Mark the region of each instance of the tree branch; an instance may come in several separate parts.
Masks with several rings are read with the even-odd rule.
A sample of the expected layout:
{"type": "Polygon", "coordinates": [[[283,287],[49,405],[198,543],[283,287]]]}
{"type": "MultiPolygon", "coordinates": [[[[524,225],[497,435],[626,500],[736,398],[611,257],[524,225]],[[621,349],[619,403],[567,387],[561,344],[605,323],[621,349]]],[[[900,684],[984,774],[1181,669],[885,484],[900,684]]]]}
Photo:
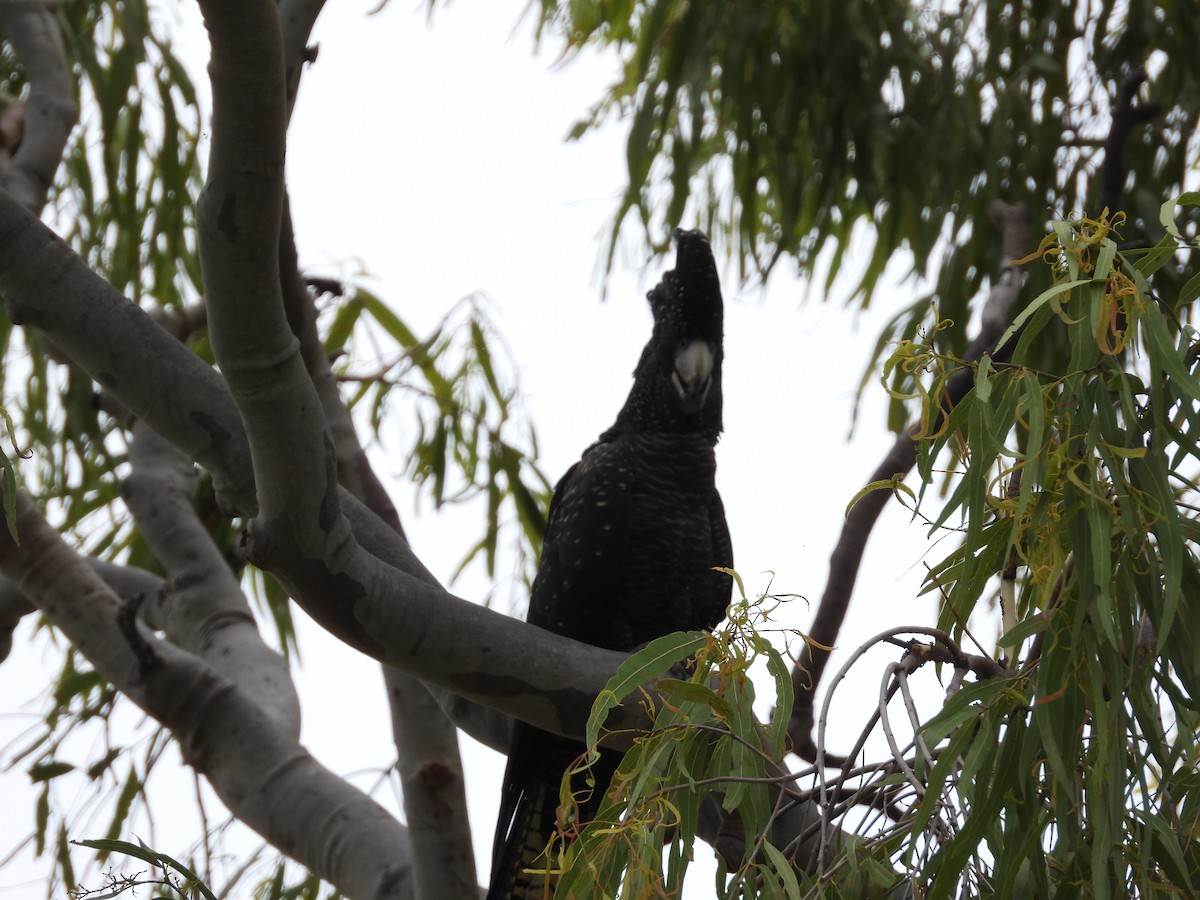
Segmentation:
{"type": "Polygon", "coordinates": [[[1152,102],[1141,104],[1136,103],[1138,90],[1148,77],[1145,69],[1139,69],[1126,75],[1119,85],[1112,115],[1110,130],[1104,143],[1104,155],[1101,167],[1101,180],[1098,212],[1107,209],[1111,213],[1118,209],[1123,195],[1128,171],[1125,161],[1125,147],[1134,128],[1159,114],[1161,110],[1159,104],[1152,102]]]}
{"type": "Polygon", "coordinates": [[[421,900],[450,900],[454,898],[477,898],[479,893],[467,808],[464,777],[456,731],[424,685],[417,679],[384,666],[383,672],[392,714],[392,726],[414,867],[415,896],[421,900]]]}
{"type": "Polygon", "coordinates": [[[0,175],[0,185],[29,210],[40,211],[61,161],[66,143],[77,118],[77,109],[72,99],[73,91],[64,50],[56,21],[48,6],[37,3],[0,2],[0,23],[25,71],[30,87],[24,120],[24,131],[18,148],[10,164],[0,175]]]}
{"type": "Polygon", "coordinates": [[[0,529],[0,569],[94,665],[98,673],[176,735],[188,763],[204,775],[233,814],[276,846],[350,896],[366,898],[408,898],[411,894],[411,862],[405,828],[373,800],[320,765],[248,694],[204,662],[145,631],[139,631],[139,645],[154,655],[154,667],[141,666],[118,622],[119,602],[84,562],[62,540],[23,492],[17,497],[17,527],[22,541],[18,548],[6,529],[0,529]]]}
{"type": "MultiPolygon", "coordinates": [[[[432,897],[473,896],[477,893],[462,768],[454,726],[433,702],[424,686],[412,677],[384,667],[397,750],[406,816],[410,824],[419,825],[411,832],[423,851],[414,855],[419,896],[432,897]],[[456,878],[447,881],[446,872],[457,872],[456,878]]],[[[300,276],[287,194],[284,190],[278,237],[278,270],[282,304],[291,333],[298,339],[302,364],[323,411],[322,432],[336,463],[336,480],[403,538],[399,516],[367,459],[329,368],[328,357],[316,331],[316,316],[311,294],[300,276]]],[[[304,62],[309,56],[306,47],[311,27],[323,4],[312,0],[283,0],[279,6],[282,51],[286,69],[285,119],[290,119],[304,62]]],[[[313,523],[299,506],[286,514],[313,523]]],[[[320,534],[312,534],[313,545],[325,545],[320,534]]],[[[274,88],[275,71],[263,72],[274,88]]],[[[312,497],[332,515],[332,505],[312,497]]],[[[317,439],[310,429],[300,440],[317,439]]],[[[267,475],[259,471],[259,484],[265,486],[267,475]]],[[[261,302],[269,306],[274,298],[264,296],[261,302]]],[[[289,372],[296,378],[295,366],[289,362],[289,372]]],[[[272,142],[277,138],[273,129],[267,135],[272,142]]],[[[268,501],[265,512],[269,515],[274,506],[268,501]]],[[[309,386],[296,384],[297,394],[309,386]]],[[[275,328],[275,322],[264,322],[263,327],[275,328]]],[[[274,170],[263,174],[273,178],[274,170]]]]}
{"type": "Polygon", "coordinates": [[[289,121],[297,97],[299,84],[304,64],[315,60],[316,50],[307,45],[313,26],[324,5],[325,0],[280,0],[278,7],[285,67],[286,101],[289,121]]]}
{"type": "Polygon", "coordinates": [[[581,735],[591,701],[624,656],[549,635],[456,598],[428,581],[424,567],[410,569],[421,576],[398,572],[361,548],[343,512],[345,496],[338,493],[335,456],[319,402],[284,314],[277,260],[282,195],[283,95],[278,24],[269,0],[246,4],[229,0],[207,0],[202,5],[213,42],[214,124],[209,178],[197,214],[213,349],[245,424],[258,487],[260,514],[248,527],[250,558],[279,576],[302,607],[336,635],[376,659],[561,734],[581,735]],[[564,687],[564,672],[572,672],[570,687],[564,687]],[[531,640],[549,652],[530,650],[531,640]]]}
{"type": "Polygon", "coordinates": [[[92,270],[44,224],[6,191],[0,191],[0,294],[14,323],[36,327],[123,405],[212,473],[221,507],[231,514],[250,515],[254,509],[254,485],[244,430],[222,378],[92,270]]]}
{"type": "Polygon", "coordinates": [[[129,456],[133,472],[122,481],[121,494],[151,550],[171,575],[171,589],[157,594],[163,625],[169,639],[186,651],[195,654],[254,698],[288,735],[298,739],[300,731],[300,707],[285,659],[263,642],[250,607],[224,557],[198,519],[191,501],[195,479],[192,463],[182,453],[139,420],[134,422],[129,456]]]}
{"type": "MultiPolygon", "coordinates": [[[[371,656],[424,679],[445,690],[523,719],[547,731],[581,737],[589,703],[624,657],[566,639],[461,600],[439,588],[397,533],[373,537],[374,544],[390,546],[391,560],[404,561],[400,570],[369,560],[357,560],[358,548],[331,542],[329,561],[302,554],[280,521],[278,533],[269,528],[258,537],[265,569],[291,573],[291,581],[305,585],[300,604],[335,636],[371,656]],[[454,644],[460,651],[449,657],[435,640],[454,644]],[[544,665],[529,667],[529,660],[544,660],[544,665]]],[[[132,412],[211,472],[227,511],[254,509],[254,486],[249,445],[237,408],[222,378],[95,273],[54,234],[8,194],[0,190],[0,289],[14,321],[36,327],[132,412]]],[[[337,499],[341,512],[350,512],[356,531],[377,517],[342,493],[337,499]]],[[[494,733],[494,727],[476,721],[471,732],[494,733]]],[[[456,703],[451,714],[472,708],[456,703]]],[[[338,534],[349,542],[349,528],[338,534]]]]}
{"type": "MultiPolygon", "coordinates": [[[[164,582],[160,577],[140,568],[109,563],[95,558],[89,558],[84,561],[105,583],[123,604],[137,597],[155,597],[164,589],[164,582]]],[[[37,606],[23,594],[11,580],[0,576],[0,662],[4,661],[11,650],[13,632],[23,617],[37,611],[37,606]]],[[[138,611],[151,629],[161,628],[154,616],[158,608],[153,604],[143,604],[138,611]]]]}
{"type": "MultiPolygon", "coordinates": [[[[862,561],[868,536],[891,493],[884,491],[874,491],[864,496],[849,512],[831,556],[829,577],[808,636],[807,664],[796,663],[792,678],[796,698],[789,729],[795,752],[808,762],[816,761],[818,749],[812,738],[814,695],[829,658],[827,647],[835,647],[862,561]]],[[[1010,261],[1020,257],[1029,237],[1030,214],[1027,208],[994,201],[990,209],[994,221],[1001,231],[1000,251],[1003,262],[983,308],[980,328],[967,349],[966,362],[976,362],[985,352],[1000,360],[1012,349],[994,347],[1007,327],[1020,290],[1023,274],[1010,261]]],[[[866,483],[888,480],[909,472],[916,462],[915,432],[910,429],[897,436],[895,443],[866,483]]],[[[966,364],[949,378],[946,389],[947,405],[951,409],[974,385],[974,367],[966,364]]],[[[842,758],[824,754],[829,765],[842,765],[842,758]]]]}

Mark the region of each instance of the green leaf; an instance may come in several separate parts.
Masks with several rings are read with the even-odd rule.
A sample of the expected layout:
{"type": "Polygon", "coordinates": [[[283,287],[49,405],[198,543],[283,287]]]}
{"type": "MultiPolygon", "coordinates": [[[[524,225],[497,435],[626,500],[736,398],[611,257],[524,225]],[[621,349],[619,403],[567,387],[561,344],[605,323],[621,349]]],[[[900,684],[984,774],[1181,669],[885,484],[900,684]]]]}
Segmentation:
{"type": "Polygon", "coordinates": [[[1184,364],[1184,357],[1169,334],[1165,318],[1157,305],[1150,303],[1142,320],[1151,363],[1162,371],[1173,385],[1193,401],[1200,402],[1200,385],[1184,364]]]}
{"type": "Polygon", "coordinates": [[[1041,613],[1035,613],[1019,623],[1012,629],[998,639],[998,645],[1002,647],[1016,647],[1033,635],[1043,632],[1047,628],[1048,621],[1045,615],[1041,613]]]}
{"type": "Polygon", "coordinates": [[[75,765],[69,763],[57,761],[36,764],[29,769],[30,778],[33,783],[45,782],[62,775],[75,770],[75,765]]]}
{"type": "Polygon", "coordinates": [[[848,516],[852,510],[863,497],[877,490],[888,490],[895,494],[902,493],[908,497],[915,508],[917,504],[917,496],[903,481],[904,473],[899,473],[894,478],[883,480],[873,481],[857,492],[849,501],[842,515],[848,516]]]}
{"type": "Polygon", "coordinates": [[[598,742],[600,730],[609,713],[622,703],[623,699],[647,683],[660,677],[676,664],[691,657],[706,645],[709,639],[705,634],[698,632],[679,632],[655,639],[624,661],[593,703],[587,723],[585,739],[589,747],[594,748],[598,742]]]}
{"type": "Polygon", "coordinates": [[[763,841],[762,849],[768,859],[775,874],[783,888],[783,895],[793,900],[799,900],[802,896],[801,890],[791,863],[783,854],[768,841],[763,841]]]}
{"type": "Polygon", "coordinates": [[[365,307],[365,302],[356,294],[345,302],[340,304],[328,329],[323,345],[327,353],[335,353],[342,350],[346,346],[365,307]]]}
{"type": "Polygon", "coordinates": [[[1076,279],[1058,283],[1045,290],[1036,297],[1017,314],[1012,323],[996,343],[996,349],[1003,347],[1024,324],[1032,316],[1042,307],[1058,296],[1090,282],[1091,279],[1076,279]]]}
{"type": "Polygon", "coordinates": [[[1196,206],[1200,200],[1200,192],[1188,191],[1173,199],[1168,200],[1162,203],[1159,210],[1159,221],[1169,235],[1179,241],[1184,240],[1175,221],[1175,212],[1178,207],[1185,206],[1196,206]]]}
{"type": "Polygon", "coordinates": [[[788,726],[791,718],[794,701],[793,688],[790,667],[782,655],[772,647],[767,647],[767,668],[774,681],[776,706],[772,713],[769,736],[771,753],[781,760],[788,747],[788,726]]]}
{"type": "Polygon", "coordinates": [[[142,782],[131,765],[129,773],[114,807],[113,816],[106,834],[106,839],[115,840],[122,831],[127,820],[134,801],[142,790],[142,782]]]}
{"type": "Polygon", "coordinates": [[[1156,273],[1168,262],[1172,260],[1179,248],[1177,240],[1169,234],[1164,237],[1146,253],[1136,260],[1133,268],[1147,278],[1156,273]]]}
{"type": "Polygon", "coordinates": [[[942,710],[922,726],[921,733],[926,742],[931,746],[935,745],[961,726],[978,718],[992,700],[1000,693],[1013,687],[1011,682],[1005,679],[990,679],[970,684],[962,688],[951,697],[942,710]]]}
{"type": "Polygon", "coordinates": [[[734,718],[734,709],[728,701],[720,696],[707,685],[673,678],[662,678],[655,682],[655,687],[677,704],[687,702],[699,704],[709,707],[717,717],[727,721],[734,718]]]}

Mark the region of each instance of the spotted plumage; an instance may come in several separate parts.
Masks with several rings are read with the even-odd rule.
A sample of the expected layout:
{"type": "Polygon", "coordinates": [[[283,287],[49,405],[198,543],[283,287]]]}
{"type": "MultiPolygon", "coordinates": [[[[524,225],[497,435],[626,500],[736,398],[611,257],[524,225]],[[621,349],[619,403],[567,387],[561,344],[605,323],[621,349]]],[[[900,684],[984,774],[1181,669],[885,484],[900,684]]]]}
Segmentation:
{"type": "MultiPolygon", "coordinates": [[[[715,446],[722,428],[723,309],[718,277],[709,242],[700,232],[676,232],[677,264],[648,295],[655,326],[635,371],[633,387],[613,426],[604,432],[557,484],[548,521],[541,563],[533,586],[528,622],[602,648],[629,651],[672,631],[713,628],[723,617],[730,598],[731,580],[711,568],[733,565],[730,537],[715,480],[715,446]]],[[[585,746],[516,722],[511,743],[495,843],[489,900],[542,895],[541,880],[525,874],[553,834],[562,774],[585,746]]],[[[616,754],[604,754],[595,768],[598,783],[592,800],[580,806],[581,821],[591,818],[616,766],[616,754]]]]}

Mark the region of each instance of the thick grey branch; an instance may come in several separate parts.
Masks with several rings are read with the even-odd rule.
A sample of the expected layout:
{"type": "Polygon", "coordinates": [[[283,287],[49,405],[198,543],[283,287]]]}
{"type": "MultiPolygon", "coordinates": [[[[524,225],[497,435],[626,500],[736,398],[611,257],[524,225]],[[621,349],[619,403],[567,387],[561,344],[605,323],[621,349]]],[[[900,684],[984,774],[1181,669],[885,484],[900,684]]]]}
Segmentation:
{"type": "Polygon", "coordinates": [[[137,655],[118,623],[118,600],[46,522],[25,494],[18,494],[17,523],[22,545],[16,546],[5,529],[0,529],[0,571],[15,583],[93,664],[98,672],[177,737],[190,764],[205,775],[233,814],[281,849],[350,896],[366,898],[411,897],[410,867],[406,830],[373,800],[318,764],[256,701],[197,657],[141,631],[137,655]]]}
{"type": "MultiPolygon", "coordinates": [[[[386,539],[408,564],[400,571],[363,552],[342,517],[349,494],[339,494],[334,473],[312,480],[313,466],[305,464],[272,479],[272,510],[290,509],[285,493],[319,480],[319,504],[304,496],[310,515],[301,545],[286,516],[264,517],[255,531],[263,562],[293,586],[303,607],[335,636],[375,658],[447,690],[559,734],[581,737],[587,708],[624,656],[567,640],[455,598],[435,585],[397,533],[386,539]],[[324,535],[313,553],[313,534],[324,535]]],[[[226,510],[253,511],[254,486],[248,440],[236,405],[221,377],[86,266],[57,236],[6,192],[0,191],[0,291],[14,320],[35,326],[135,415],[211,471],[226,510]]],[[[271,294],[279,311],[275,226],[254,227],[246,207],[255,208],[255,189],[241,195],[227,179],[211,181],[201,222],[222,241],[246,234],[228,253],[231,275],[214,272],[228,314],[213,341],[247,342],[257,360],[258,323],[237,313],[252,310],[259,292],[271,294]],[[264,265],[248,264],[256,254],[264,265]]],[[[262,434],[301,419],[302,428],[277,429],[294,437],[315,426],[308,420],[318,405],[291,335],[284,328],[278,367],[257,372],[273,402],[249,403],[246,420],[259,422],[260,458],[269,460],[306,454],[331,464],[319,409],[315,417],[318,448],[262,434]],[[299,377],[280,378],[292,393],[271,393],[275,377],[294,364],[299,377]]],[[[226,76],[222,94],[255,95],[244,82],[226,76]]],[[[260,46],[234,27],[243,54],[253,59],[260,46]]],[[[219,14],[237,18],[246,7],[227,1],[219,14]]],[[[238,370],[239,350],[227,355],[234,380],[247,374],[238,370]]],[[[354,516],[355,528],[372,515],[360,507],[354,516]]],[[[621,727],[642,721],[635,712],[628,712],[621,727]]]]}
{"type": "Polygon", "coordinates": [[[319,401],[284,313],[277,262],[282,197],[283,88],[278,26],[272,3],[210,0],[201,4],[213,43],[214,134],[208,183],[198,206],[198,224],[213,349],[245,423],[259,488],[260,514],[248,528],[250,558],[278,575],[301,605],[335,635],[376,659],[449,690],[476,699],[556,733],[580,735],[591,702],[623,656],[558,638],[456,598],[428,580],[422,566],[419,578],[394,569],[361,547],[343,513],[347,495],[338,493],[336,461],[319,401]]]}
{"type": "MultiPolygon", "coordinates": [[[[359,500],[343,497],[343,510],[352,525],[356,538],[364,550],[390,566],[410,574],[431,587],[441,589],[438,582],[413,553],[409,544],[402,540],[359,500]]],[[[470,700],[456,693],[431,685],[426,680],[425,685],[452,722],[475,739],[499,752],[506,753],[510,744],[511,718],[503,712],[470,700]]]]}
{"type": "Polygon", "coordinates": [[[0,190],[0,293],[14,322],[35,327],[127,408],[212,472],[223,509],[246,515],[254,510],[254,484],[242,426],[220,375],[159,327],[139,308],[91,270],[67,245],[10,194],[0,190]]]}
{"type": "Polygon", "coordinates": [[[155,595],[167,637],[183,649],[200,657],[256,700],[287,734],[298,740],[300,729],[300,708],[286,661],[262,640],[250,607],[223,555],[196,516],[191,500],[195,485],[194,467],[184,454],[143,423],[136,420],[129,454],[132,472],[121,484],[122,495],[148,545],[171,575],[171,589],[155,595]]]}
{"type": "Polygon", "coordinates": [[[212,347],[246,428],[258,491],[260,516],[250,529],[289,520],[296,525],[305,556],[321,558],[350,537],[339,515],[335,462],[322,411],[284,312],[279,275],[278,248],[282,208],[285,119],[282,58],[278,18],[271,1],[206,0],[200,4],[213,46],[209,69],[213,90],[213,136],[207,182],[197,204],[197,225],[212,347]]]}
{"type": "MultiPolygon", "coordinates": [[[[386,535],[396,559],[408,560],[401,572],[379,563],[366,564],[370,577],[349,578],[339,545],[332,542],[329,560],[307,556],[292,545],[290,536],[270,558],[273,571],[293,570],[292,581],[306,585],[301,605],[334,635],[375,658],[426,679],[447,690],[467,696],[553,732],[582,735],[583,718],[562,709],[567,705],[587,706],[622,659],[621,655],[590,648],[461,601],[425,580],[431,578],[397,533],[386,535]],[[432,634],[445,641],[463,642],[464,651],[452,658],[421,636],[432,634]],[[395,624],[383,632],[370,633],[375,619],[366,608],[378,604],[376,615],[395,624]],[[527,665],[530,658],[548,661],[534,671],[527,665]],[[443,625],[433,630],[429,623],[445,618],[443,625]]],[[[5,192],[0,191],[0,291],[15,319],[39,328],[121,403],[212,472],[215,482],[243,505],[227,504],[226,508],[253,508],[253,483],[248,442],[236,407],[221,376],[152,322],[148,316],[88,268],[61,240],[5,192]]],[[[353,519],[356,529],[374,516],[360,506],[353,519]]],[[[348,493],[337,498],[344,511],[348,493]]],[[[261,543],[271,546],[270,528],[261,543]]]]}
{"type": "Polygon", "coordinates": [[[37,3],[0,2],[0,22],[28,78],[30,90],[26,105],[23,134],[17,151],[10,164],[0,175],[0,186],[30,210],[40,212],[61,160],[67,140],[77,118],[65,53],[55,19],[47,7],[37,3]]]}
{"type": "MultiPolygon", "coordinates": [[[[85,562],[105,583],[123,603],[130,602],[138,598],[149,598],[157,596],[164,589],[164,582],[160,577],[138,567],[118,565],[89,557],[85,562]]],[[[23,617],[37,611],[37,606],[23,594],[16,584],[0,575],[0,662],[4,661],[10,652],[13,632],[23,617]]],[[[150,628],[157,630],[160,626],[153,616],[156,606],[144,603],[139,607],[139,614],[150,628]]]]}
{"type": "Polygon", "coordinates": [[[417,900],[454,900],[458,898],[478,898],[478,890],[464,786],[464,779],[456,732],[430,693],[419,680],[384,666],[383,670],[392,712],[393,735],[398,755],[398,772],[401,779],[405,818],[409,828],[417,900]]]}

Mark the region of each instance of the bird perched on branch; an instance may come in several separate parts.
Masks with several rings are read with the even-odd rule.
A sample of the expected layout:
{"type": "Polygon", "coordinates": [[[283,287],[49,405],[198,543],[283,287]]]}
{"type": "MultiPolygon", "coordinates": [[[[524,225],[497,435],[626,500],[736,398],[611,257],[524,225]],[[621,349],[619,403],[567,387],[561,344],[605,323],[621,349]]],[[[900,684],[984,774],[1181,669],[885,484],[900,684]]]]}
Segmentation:
{"type": "MultiPolygon", "coordinates": [[[[630,651],[673,631],[714,628],[724,616],[731,595],[731,579],[712,568],[732,565],[732,549],[723,507],[715,485],[715,447],[722,429],[723,306],[716,266],[708,240],[699,231],[676,231],[677,264],[647,296],[654,319],[653,332],[635,371],[633,388],[615,421],[557,484],[550,510],[540,566],[533,585],[527,622],[603,649],[630,651]]],[[[555,832],[560,782],[568,766],[586,750],[584,744],[555,736],[518,721],[514,727],[504,782],[488,900],[542,895],[541,878],[522,871],[547,865],[536,861],[555,832]]],[[[578,807],[580,823],[592,819],[620,758],[604,751],[593,767],[597,787],[578,807]]]]}

